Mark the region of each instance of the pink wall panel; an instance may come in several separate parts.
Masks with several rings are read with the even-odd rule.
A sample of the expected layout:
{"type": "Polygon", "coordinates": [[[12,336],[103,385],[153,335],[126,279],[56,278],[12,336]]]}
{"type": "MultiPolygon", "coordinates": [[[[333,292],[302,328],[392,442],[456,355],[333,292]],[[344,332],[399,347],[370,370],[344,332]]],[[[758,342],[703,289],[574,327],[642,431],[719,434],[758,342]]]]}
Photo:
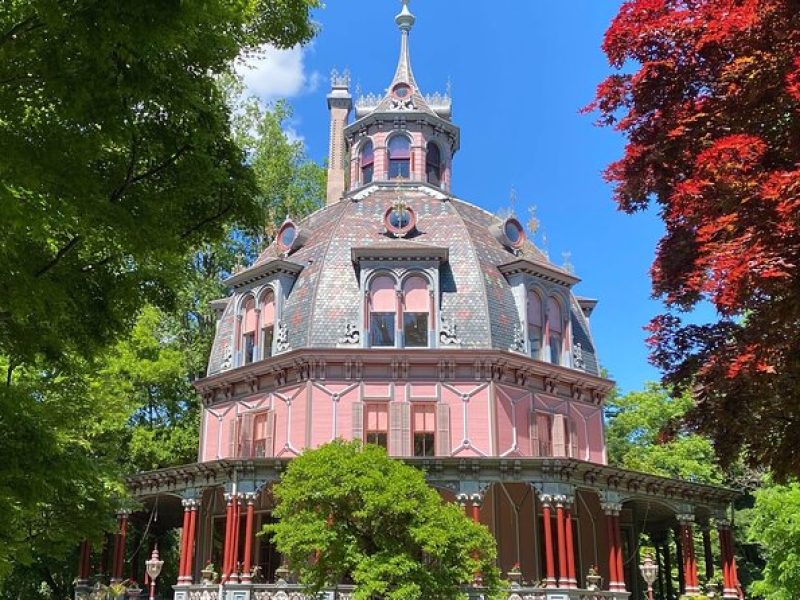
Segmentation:
{"type": "Polygon", "coordinates": [[[311,393],[311,408],[312,422],[310,446],[315,447],[329,442],[334,439],[334,403],[332,399],[332,392],[327,391],[327,389],[322,389],[317,385],[313,385],[311,393]]]}
{"type": "Polygon", "coordinates": [[[390,399],[393,394],[393,388],[392,384],[386,383],[371,383],[363,383],[363,392],[365,398],[384,399],[390,399]]]}
{"type": "Polygon", "coordinates": [[[500,390],[497,390],[496,397],[496,410],[497,449],[499,454],[504,454],[512,451],[515,439],[515,428],[514,424],[515,414],[515,408],[509,397],[500,390]]]}
{"type": "Polygon", "coordinates": [[[490,454],[492,450],[491,446],[489,400],[489,387],[487,386],[481,390],[473,394],[467,404],[468,433],[472,448],[486,455],[490,454]]]}

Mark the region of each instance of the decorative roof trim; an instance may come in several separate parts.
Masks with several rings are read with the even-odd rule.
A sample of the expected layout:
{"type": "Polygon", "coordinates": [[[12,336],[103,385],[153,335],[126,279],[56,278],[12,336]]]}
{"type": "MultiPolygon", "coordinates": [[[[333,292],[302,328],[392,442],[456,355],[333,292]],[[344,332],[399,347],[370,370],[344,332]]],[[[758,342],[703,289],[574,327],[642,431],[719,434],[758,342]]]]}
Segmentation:
{"type": "Polygon", "coordinates": [[[296,277],[304,268],[302,265],[282,259],[274,259],[263,263],[257,264],[226,279],[222,282],[227,286],[237,288],[254,282],[268,276],[281,273],[290,275],[296,277]]]}
{"type": "Polygon", "coordinates": [[[525,259],[520,259],[498,266],[498,270],[505,275],[510,275],[520,273],[525,273],[533,275],[549,281],[557,283],[571,287],[581,281],[579,278],[568,272],[551,265],[547,265],[525,259]]]}
{"type": "Polygon", "coordinates": [[[449,249],[445,247],[432,246],[410,243],[395,243],[391,244],[378,244],[362,247],[354,247],[350,250],[353,263],[374,260],[384,261],[389,260],[398,261],[421,260],[433,260],[441,262],[447,262],[449,258],[449,249]]]}
{"type": "MultiPolygon", "coordinates": [[[[431,485],[462,481],[468,473],[468,479],[486,483],[514,481],[545,484],[554,483],[572,484],[581,489],[591,488],[601,492],[617,492],[623,502],[654,499],[694,504],[696,508],[725,508],[742,492],[731,488],[668,478],[570,458],[545,457],[539,458],[521,458],[485,457],[477,458],[448,457],[414,458],[406,457],[396,459],[422,470],[431,485]]],[[[176,494],[186,490],[196,490],[223,485],[236,478],[256,487],[278,479],[292,458],[272,458],[228,459],[184,465],[135,474],[125,478],[125,483],[134,496],[145,498],[164,493],[176,494]]]]}
{"type": "Polygon", "coordinates": [[[575,299],[586,317],[590,317],[593,311],[598,304],[598,300],[591,298],[576,296],[575,299]]]}

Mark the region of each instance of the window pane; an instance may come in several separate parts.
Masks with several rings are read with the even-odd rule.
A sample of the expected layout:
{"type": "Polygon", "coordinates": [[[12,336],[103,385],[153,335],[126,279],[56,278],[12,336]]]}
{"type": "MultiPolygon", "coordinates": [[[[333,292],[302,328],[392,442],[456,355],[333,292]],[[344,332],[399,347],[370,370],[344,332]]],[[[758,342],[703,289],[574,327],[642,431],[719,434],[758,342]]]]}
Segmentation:
{"type": "Polygon", "coordinates": [[[362,183],[367,184],[372,182],[373,178],[374,168],[374,164],[370,164],[362,168],[362,183]]]}
{"type": "Polygon", "coordinates": [[[423,457],[434,456],[434,433],[428,432],[414,432],[414,456],[423,457]]]}
{"type": "Polygon", "coordinates": [[[428,164],[427,167],[427,181],[431,184],[437,186],[441,186],[441,181],[440,170],[439,166],[428,164]]]}
{"type": "Polygon", "coordinates": [[[388,437],[386,432],[376,432],[371,431],[366,433],[366,443],[380,446],[384,448],[388,448],[388,437]]]}
{"type": "Polygon", "coordinates": [[[274,326],[270,325],[270,326],[264,328],[263,333],[263,357],[270,357],[272,354],[272,349],[274,334],[274,326]]]}
{"type": "Polygon", "coordinates": [[[403,313],[404,327],[405,347],[428,347],[428,313],[403,313]]]}
{"type": "Polygon", "coordinates": [[[391,159],[389,162],[389,179],[404,178],[408,179],[410,176],[410,161],[407,159],[391,159]]]}
{"type": "Polygon", "coordinates": [[[561,336],[555,334],[550,336],[550,362],[557,365],[561,365],[561,336]]]}
{"type": "Polygon", "coordinates": [[[541,353],[542,335],[541,327],[535,326],[529,326],[529,337],[531,356],[533,358],[539,358],[541,353]]]}
{"type": "Polygon", "coordinates": [[[249,333],[243,336],[244,346],[243,351],[243,356],[244,364],[248,364],[253,362],[254,349],[255,343],[255,333],[249,333]]]}
{"type": "Polygon", "coordinates": [[[370,317],[370,345],[374,347],[391,347],[395,346],[395,313],[372,313],[370,317]]]}

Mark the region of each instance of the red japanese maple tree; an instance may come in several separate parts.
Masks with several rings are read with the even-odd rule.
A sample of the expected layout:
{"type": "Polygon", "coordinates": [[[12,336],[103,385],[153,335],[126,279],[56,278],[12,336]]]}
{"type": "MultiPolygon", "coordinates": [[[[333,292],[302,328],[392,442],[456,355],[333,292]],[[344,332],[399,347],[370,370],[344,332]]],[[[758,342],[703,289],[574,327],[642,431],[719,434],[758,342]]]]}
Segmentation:
{"type": "Polygon", "coordinates": [[[623,132],[628,141],[623,158],[607,167],[606,178],[615,185],[615,197],[621,210],[632,213],[656,203],[666,226],[652,269],[653,292],[665,301],[666,313],[650,322],[651,360],[664,371],[666,381],[680,387],[693,386],[699,392],[690,423],[712,437],[722,461],[730,461],[743,451],[752,464],[771,466],[779,477],[800,473],[800,0],[627,0],[606,33],[603,48],[616,72],[599,85],[595,101],[586,109],[600,111],[600,123],[623,132]],[[704,299],[715,305],[719,319],[704,325],[687,324],[682,315],[704,299]]]}

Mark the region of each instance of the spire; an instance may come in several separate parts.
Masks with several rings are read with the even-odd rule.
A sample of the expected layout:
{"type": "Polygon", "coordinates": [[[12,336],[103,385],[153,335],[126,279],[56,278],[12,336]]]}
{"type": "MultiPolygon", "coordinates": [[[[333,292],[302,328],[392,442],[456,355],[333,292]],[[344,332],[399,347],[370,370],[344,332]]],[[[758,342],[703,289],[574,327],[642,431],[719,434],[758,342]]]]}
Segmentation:
{"type": "Polygon", "coordinates": [[[401,32],[401,49],[397,69],[391,87],[398,83],[406,83],[410,85],[416,90],[417,88],[411,68],[409,46],[409,34],[415,23],[416,18],[410,11],[408,4],[409,0],[402,0],[402,10],[395,18],[396,23],[401,32]]]}

